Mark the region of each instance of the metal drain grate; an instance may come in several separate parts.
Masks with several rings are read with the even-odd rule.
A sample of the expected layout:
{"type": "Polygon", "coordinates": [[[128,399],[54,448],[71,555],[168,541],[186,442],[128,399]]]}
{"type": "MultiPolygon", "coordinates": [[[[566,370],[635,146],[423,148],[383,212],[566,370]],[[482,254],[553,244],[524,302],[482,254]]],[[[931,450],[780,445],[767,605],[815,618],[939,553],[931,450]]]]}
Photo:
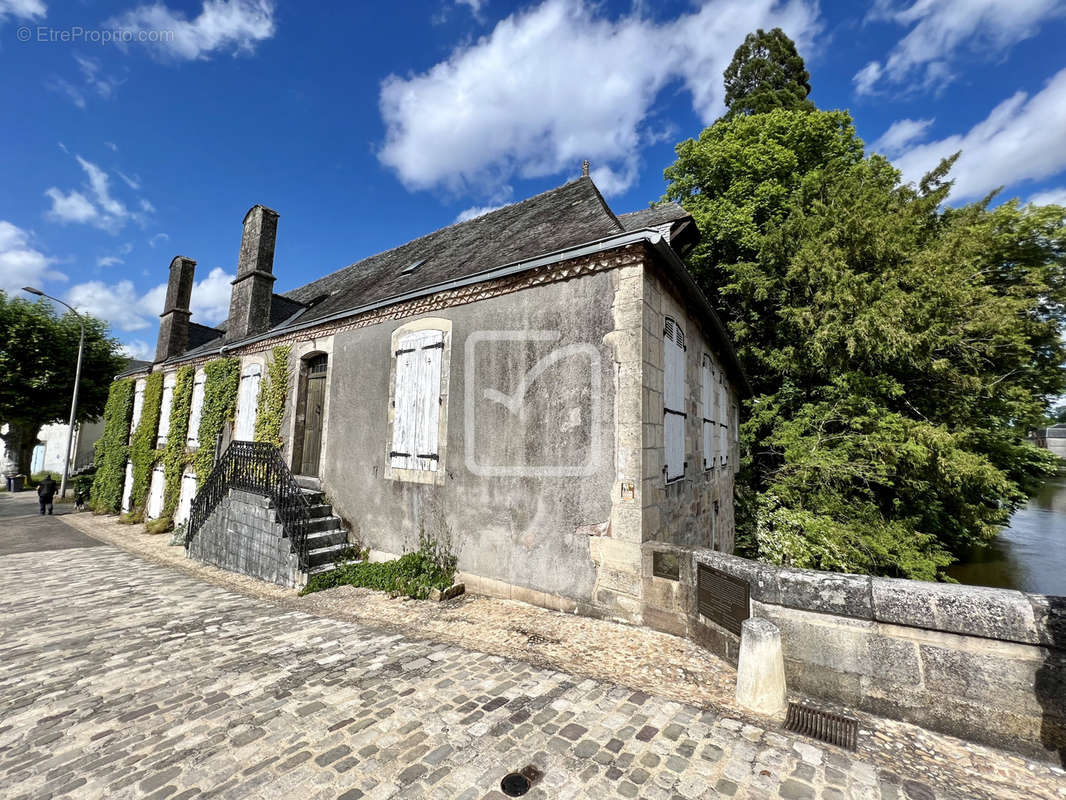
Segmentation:
{"type": "Polygon", "coordinates": [[[831,744],[851,750],[857,749],[858,725],[857,720],[842,715],[789,702],[785,725],[786,730],[794,732],[831,744]]]}

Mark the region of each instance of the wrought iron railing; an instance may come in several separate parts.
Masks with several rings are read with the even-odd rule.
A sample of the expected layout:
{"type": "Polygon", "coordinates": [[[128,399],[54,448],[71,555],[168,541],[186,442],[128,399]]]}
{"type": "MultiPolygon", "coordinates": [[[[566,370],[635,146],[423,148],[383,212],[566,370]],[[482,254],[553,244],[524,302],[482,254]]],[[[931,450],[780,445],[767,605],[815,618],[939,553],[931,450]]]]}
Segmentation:
{"type": "Polygon", "coordinates": [[[264,442],[233,441],[218,460],[209,476],[195,496],[191,508],[186,541],[188,545],[211,514],[232,488],[270,497],[285,535],[290,540],[292,552],[297,554],[301,569],[306,570],[308,566],[307,537],[310,519],[309,504],[305,494],[296,482],[289,468],[274,445],[264,442]]]}

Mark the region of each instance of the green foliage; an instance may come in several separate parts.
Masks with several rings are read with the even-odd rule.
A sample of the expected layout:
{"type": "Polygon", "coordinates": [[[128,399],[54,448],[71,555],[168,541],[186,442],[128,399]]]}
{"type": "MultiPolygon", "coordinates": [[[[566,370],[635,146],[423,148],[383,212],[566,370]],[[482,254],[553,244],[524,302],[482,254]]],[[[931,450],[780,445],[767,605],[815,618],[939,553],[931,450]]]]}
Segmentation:
{"type": "Polygon", "coordinates": [[[183,366],[177,370],[171,408],[169,432],[163,451],[162,462],[164,467],[165,485],[162,518],[172,517],[177,507],[180,497],[181,483],[184,470],[190,459],[186,451],[191,402],[195,371],[192,366],[183,366]]]}
{"type": "MultiPolygon", "coordinates": [[[[7,423],[9,428],[3,439],[9,456],[14,462],[19,473],[28,474],[34,445],[40,428],[45,424],[68,420],[81,327],[77,317],[70,313],[57,317],[51,304],[43,300],[32,303],[21,298],[11,298],[0,290],[0,424],[7,423]]],[[[79,392],[78,421],[96,420],[105,409],[113,377],[124,368],[126,361],[120,354],[119,343],[107,335],[106,323],[82,314],[85,324],[85,344],[79,392]]]]}
{"type": "Polygon", "coordinates": [[[1066,228],[1063,208],[982,203],[946,208],[948,160],[916,186],[901,185],[899,173],[881,156],[866,157],[846,112],[780,111],[723,119],[677,148],[678,161],[667,170],[668,195],[692,213],[705,237],[691,255],[691,268],[729,326],[755,395],[742,430],[743,462],[738,480],[738,539],[741,549],[772,562],[833,570],[932,579],[972,544],[990,540],[1036,483],[1049,473],[1055,459],[1025,442],[1026,431],[1041,424],[1050,400],[1066,391],[1060,335],[1066,298],[1066,228]]]}
{"type": "Polygon", "coordinates": [[[122,379],[112,383],[104,412],[103,429],[100,439],[94,444],[94,456],[96,471],[90,494],[91,507],[98,512],[114,513],[119,510],[124,486],[125,469],[129,454],[128,442],[134,397],[134,380],[122,379]]]}
{"type": "Polygon", "coordinates": [[[417,599],[427,599],[432,588],[443,590],[451,586],[455,574],[456,558],[438,543],[422,535],[418,550],[408,553],[393,561],[374,563],[339,564],[333,571],[312,576],[300,594],[316,592],[342,585],[349,585],[396,593],[417,599]]]}
{"type": "Polygon", "coordinates": [[[150,521],[145,524],[145,532],[154,535],[168,532],[173,529],[173,522],[171,516],[165,515],[150,521]]]}
{"type": "Polygon", "coordinates": [[[240,377],[240,361],[233,357],[223,357],[209,362],[204,366],[205,374],[204,398],[198,434],[198,449],[193,458],[198,488],[205,482],[213,466],[217,435],[221,433],[226,424],[233,421],[240,377]]]}
{"type": "Polygon", "coordinates": [[[155,448],[160,414],[163,389],[163,375],[160,371],[147,375],[141,414],[137,427],[133,434],[129,450],[132,464],[133,480],[130,498],[130,516],[135,519],[143,519],[145,502],[147,495],[152,472],[160,456],[161,452],[155,448]]]}
{"type": "Polygon", "coordinates": [[[814,104],[807,98],[811,90],[808,71],[792,40],[779,27],[767,32],[761,29],[748,35],[735,53],[732,61],[725,71],[725,103],[728,109],[726,117],[766,113],[779,108],[789,110],[815,110],[814,104]]]}
{"type": "Polygon", "coordinates": [[[267,374],[261,383],[257,400],[257,413],[253,439],[257,442],[270,442],[280,449],[282,445],[281,431],[290,377],[289,361],[292,349],[290,345],[280,345],[273,348],[272,357],[267,366],[267,374]]]}

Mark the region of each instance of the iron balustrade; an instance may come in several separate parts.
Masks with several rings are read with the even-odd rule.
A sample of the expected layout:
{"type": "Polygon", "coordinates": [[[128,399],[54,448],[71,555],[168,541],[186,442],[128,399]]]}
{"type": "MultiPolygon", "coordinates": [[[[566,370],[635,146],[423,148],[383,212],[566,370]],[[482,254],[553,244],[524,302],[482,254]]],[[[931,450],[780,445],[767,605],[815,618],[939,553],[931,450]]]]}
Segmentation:
{"type": "Polygon", "coordinates": [[[310,505],[305,493],[296,482],[292,473],[275,446],[266,442],[233,441],[217,461],[209,476],[194,498],[190,512],[186,547],[231,488],[270,497],[286,538],[290,539],[291,551],[297,555],[300,567],[304,572],[309,568],[307,538],[310,519],[310,505]]]}

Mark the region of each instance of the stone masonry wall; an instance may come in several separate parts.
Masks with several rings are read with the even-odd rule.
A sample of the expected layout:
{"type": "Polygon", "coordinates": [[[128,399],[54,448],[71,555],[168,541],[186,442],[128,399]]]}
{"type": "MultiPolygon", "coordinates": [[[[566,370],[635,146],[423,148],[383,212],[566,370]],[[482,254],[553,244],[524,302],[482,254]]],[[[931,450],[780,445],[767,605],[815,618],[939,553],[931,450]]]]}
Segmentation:
{"type": "Polygon", "coordinates": [[[291,552],[289,539],[283,537],[283,528],[269,499],[241,491],[231,490],[187,545],[187,555],[200,561],[234,572],[289,587],[302,585],[297,556],[291,552]]]}
{"type": "Polygon", "coordinates": [[[735,664],[739,639],[696,611],[695,566],[701,562],[750,583],[750,616],[768,619],[781,630],[789,690],[1039,758],[1061,761],[1066,755],[1066,598],[997,589],[820,572],[771,566],[712,551],[649,543],[644,546],[644,618],[647,625],[694,638],[735,664]],[[680,581],[652,576],[652,557],[656,550],[673,552],[679,555],[680,581]]]}

